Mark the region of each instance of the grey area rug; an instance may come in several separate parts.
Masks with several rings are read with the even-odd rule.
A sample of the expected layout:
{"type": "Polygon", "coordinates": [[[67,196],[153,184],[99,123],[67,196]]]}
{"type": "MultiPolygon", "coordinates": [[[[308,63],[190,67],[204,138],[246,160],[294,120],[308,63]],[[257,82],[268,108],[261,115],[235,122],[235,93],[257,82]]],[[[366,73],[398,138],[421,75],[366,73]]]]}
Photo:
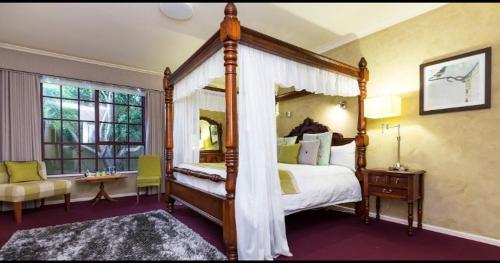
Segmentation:
{"type": "Polygon", "coordinates": [[[0,250],[0,260],[226,260],[226,256],[192,230],[164,210],[157,210],[149,212],[89,221],[16,231],[6,244],[0,250]]]}

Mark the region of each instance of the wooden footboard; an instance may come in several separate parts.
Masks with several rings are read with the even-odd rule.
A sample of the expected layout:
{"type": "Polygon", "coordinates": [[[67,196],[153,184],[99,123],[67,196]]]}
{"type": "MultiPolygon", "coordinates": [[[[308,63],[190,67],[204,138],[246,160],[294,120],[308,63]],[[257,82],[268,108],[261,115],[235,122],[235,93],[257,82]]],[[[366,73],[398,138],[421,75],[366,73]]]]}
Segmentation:
{"type": "Polygon", "coordinates": [[[223,225],[223,203],[225,198],[217,195],[193,188],[180,182],[170,179],[166,180],[170,180],[171,186],[170,197],[191,208],[202,215],[214,222],[220,225],[223,225]]]}

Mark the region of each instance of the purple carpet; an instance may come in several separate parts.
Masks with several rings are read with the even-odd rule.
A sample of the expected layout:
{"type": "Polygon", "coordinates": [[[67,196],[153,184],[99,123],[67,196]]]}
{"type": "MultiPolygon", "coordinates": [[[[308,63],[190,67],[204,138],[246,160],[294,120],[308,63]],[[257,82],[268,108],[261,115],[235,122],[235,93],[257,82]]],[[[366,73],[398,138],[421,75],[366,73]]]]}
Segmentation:
{"type": "MultiPolygon", "coordinates": [[[[317,210],[299,213],[286,217],[287,234],[290,248],[294,256],[290,258],[280,257],[279,259],[291,259],[295,260],[306,259],[371,260],[394,260],[398,259],[409,260],[433,259],[438,260],[500,259],[500,247],[494,246],[423,230],[417,230],[413,237],[407,237],[406,232],[406,226],[388,222],[372,220],[371,225],[364,225],[361,220],[350,214],[335,211],[323,210],[317,210]]],[[[163,201],[157,201],[156,196],[149,196],[140,198],[140,203],[136,204],[135,197],[129,197],[119,198],[117,203],[102,201],[93,207],[89,202],[81,202],[73,203],[69,212],[65,212],[62,204],[46,206],[38,209],[27,209],[23,211],[23,221],[21,225],[15,225],[12,211],[4,212],[0,215],[0,247],[4,244],[16,230],[75,222],[129,214],[154,210],[160,208],[165,208],[163,201]]],[[[175,216],[223,252],[225,251],[222,236],[222,228],[184,206],[176,206],[175,216]]]]}

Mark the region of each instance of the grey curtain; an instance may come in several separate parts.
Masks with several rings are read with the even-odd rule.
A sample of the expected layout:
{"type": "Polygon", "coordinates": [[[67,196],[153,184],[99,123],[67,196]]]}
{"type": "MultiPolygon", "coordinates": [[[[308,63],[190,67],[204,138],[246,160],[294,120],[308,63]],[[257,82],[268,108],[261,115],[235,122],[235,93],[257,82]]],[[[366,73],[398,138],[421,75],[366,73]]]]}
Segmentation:
{"type": "Polygon", "coordinates": [[[0,70],[0,161],[8,160],[19,161],[42,160],[41,143],[41,105],[39,77],[35,74],[5,70],[0,70]]]}
{"type": "MultiPolygon", "coordinates": [[[[147,90],[145,93],[146,100],[145,111],[145,119],[146,141],[146,154],[151,155],[160,155],[162,162],[162,174],[164,174],[164,167],[165,123],[165,99],[164,92],[160,91],[151,90],[147,90]]],[[[163,179],[162,182],[163,185],[163,179]]]]}

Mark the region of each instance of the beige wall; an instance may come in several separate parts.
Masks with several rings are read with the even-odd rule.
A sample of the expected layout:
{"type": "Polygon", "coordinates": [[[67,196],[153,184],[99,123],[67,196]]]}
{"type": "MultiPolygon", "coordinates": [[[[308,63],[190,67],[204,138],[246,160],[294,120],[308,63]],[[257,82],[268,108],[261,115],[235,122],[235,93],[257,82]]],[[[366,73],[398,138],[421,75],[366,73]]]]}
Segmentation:
{"type": "MultiPolygon", "coordinates": [[[[85,80],[96,81],[107,83],[160,90],[162,89],[162,76],[148,74],[86,63],[24,52],[0,48],[0,68],[24,71],[85,80]]],[[[125,180],[110,183],[106,183],[106,189],[110,195],[124,194],[136,192],[135,182],[136,174],[130,172],[125,180]]],[[[75,182],[76,177],[63,177],[63,179],[73,180],[72,199],[89,199],[94,197],[99,190],[99,184],[88,184],[79,182],[75,182]]],[[[59,197],[48,200],[61,199],[63,199],[59,197]]]]}
{"type": "MultiPolygon", "coordinates": [[[[500,4],[450,4],[330,51],[325,55],[356,66],[362,55],[366,58],[370,72],[370,80],[368,84],[368,96],[398,94],[402,96],[402,117],[387,119],[391,124],[400,123],[402,140],[402,162],[411,168],[426,169],[424,209],[424,223],[500,239],[500,199],[497,194],[500,186],[500,168],[498,131],[500,127],[500,108],[498,104],[500,97],[500,4]],[[419,116],[419,64],[474,50],[483,48],[492,46],[492,109],[439,114],[419,116]]],[[[385,167],[396,161],[396,130],[381,133],[380,120],[368,120],[368,133],[371,141],[367,151],[368,167],[385,167]]],[[[406,206],[400,202],[382,201],[382,214],[406,218],[406,206]]],[[[324,108],[326,113],[329,105],[315,106],[324,108]]]]}
{"type": "Polygon", "coordinates": [[[0,48],[0,68],[24,71],[70,78],[95,81],[120,85],[126,85],[139,88],[162,90],[162,82],[163,76],[148,74],[103,66],[70,60],[53,57],[31,53],[8,49],[0,48]]]}

